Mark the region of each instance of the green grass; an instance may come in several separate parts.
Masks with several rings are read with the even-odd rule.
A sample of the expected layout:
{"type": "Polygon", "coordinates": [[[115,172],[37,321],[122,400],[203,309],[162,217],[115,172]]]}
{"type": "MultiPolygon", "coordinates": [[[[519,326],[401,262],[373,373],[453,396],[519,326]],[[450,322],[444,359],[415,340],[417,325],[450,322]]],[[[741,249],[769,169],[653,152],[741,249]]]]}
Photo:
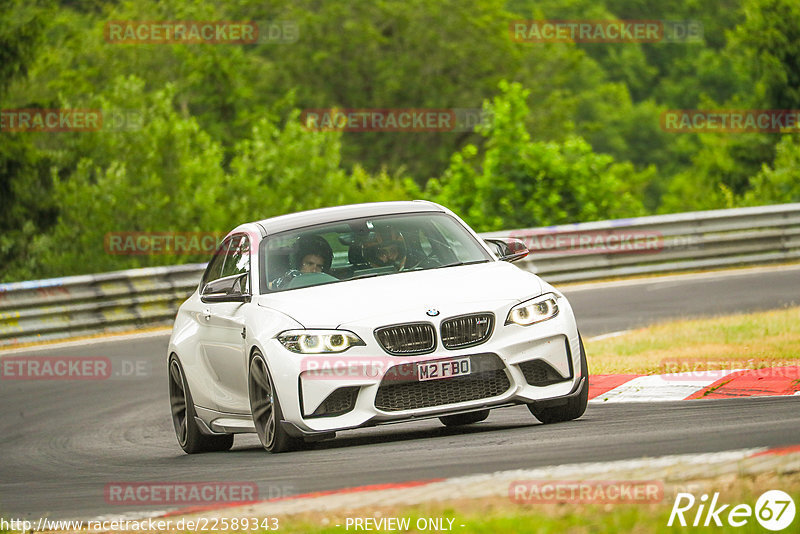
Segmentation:
{"type": "Polygon", "coordinates": [[[587,340],[585,344],[591,374],[630,373],[655,374],[668,372],[710,369],[775,367],[785,365],[800,365],[800,308],[790,308],[780,310],[705,319],[695,319],[668,322],[632,331],[617,337],[597,340],[587,340]]]}

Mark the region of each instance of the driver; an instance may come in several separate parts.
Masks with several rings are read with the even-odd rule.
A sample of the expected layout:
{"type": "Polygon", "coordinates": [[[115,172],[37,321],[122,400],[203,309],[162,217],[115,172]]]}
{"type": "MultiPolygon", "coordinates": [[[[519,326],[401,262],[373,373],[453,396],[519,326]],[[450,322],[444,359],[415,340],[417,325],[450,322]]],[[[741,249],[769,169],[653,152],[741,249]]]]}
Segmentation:
{"type": "Polygon", "coordinates": [[[405,240],[402,234],[392,228],[389,227],[377,230],[373,239],[363,245],[363,257],[369,262],[372,267],[381,267],[392,266],[398,271],[408,268],[413,267],[408,260],[408,253],[405,240]]]}

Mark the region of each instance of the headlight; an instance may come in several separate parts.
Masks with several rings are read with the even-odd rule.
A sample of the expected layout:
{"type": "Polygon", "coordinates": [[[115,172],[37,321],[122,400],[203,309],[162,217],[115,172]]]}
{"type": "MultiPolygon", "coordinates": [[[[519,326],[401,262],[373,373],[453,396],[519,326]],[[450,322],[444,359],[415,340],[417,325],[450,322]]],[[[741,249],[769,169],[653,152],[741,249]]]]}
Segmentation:
{"type": "Polygon", "coordinates": [[[511,309],[506,320],[505,324],[509,324],[513,323],[523,326],[527,326],[553,318],[558,314],[559,310],[557,302],[558,297],[553,293],[547,293],[531,300],[519,304],[511,309]]]}
{"type": "Polygon", "coordinates": [[[303,354],[338,353],[344,352],[351,347],[365,344],[357,335],[349,331],[341,330],[291,330],[280,333],[277,338],[285,348],[293,352],[303,354]]]}

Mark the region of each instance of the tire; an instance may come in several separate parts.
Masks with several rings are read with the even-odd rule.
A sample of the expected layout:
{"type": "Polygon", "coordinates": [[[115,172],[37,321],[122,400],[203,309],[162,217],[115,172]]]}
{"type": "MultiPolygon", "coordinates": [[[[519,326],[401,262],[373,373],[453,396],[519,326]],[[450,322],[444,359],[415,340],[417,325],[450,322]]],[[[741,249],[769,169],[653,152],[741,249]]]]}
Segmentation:
{"type": "Polygon", "coordinates": [[[292,438],[279,423],[283,418],[278,397],[275,393],[274,383],[263,355],[259,352],[255,351],[251,360],[248,375],[248,390],[253,421],[259,438],[264,448],[271,453],[286,452],[300,448],[303,444],[302,438],[292,438]]]}
{"type": "Polygon", "coordinates": [[[176,355],[170,357],[168,367],[169,393],[173,425],[179,445],[188,454],[225,451],[232,447],[234,439],[233,434],[213,435],[207,435],[202,433],[195,419],[196,414],[190,391],[181,365],[176,355]]]}
{"type": "Polygon", "coordinates": [[[440,417],[439,419],[441,423],[448,427],[453,427],[471,424],[485,420],[489,415],[490,410],[480,410],[482,411],[471,412],[462,414],[458,414],[440,417]]]}
{"type": "Polygon", "coordinates": [[[529,411],[540,421],[545,424],[559,423],[576,419],[582,416],[587,408],[589,391],[589,377],[587,360],[582,340],[579,335],[581,368],[581,376],[585,378],[583,389],[578,397],[572,398],[565,405],[536,409],[534,404],[528,404],[529,411]]]}

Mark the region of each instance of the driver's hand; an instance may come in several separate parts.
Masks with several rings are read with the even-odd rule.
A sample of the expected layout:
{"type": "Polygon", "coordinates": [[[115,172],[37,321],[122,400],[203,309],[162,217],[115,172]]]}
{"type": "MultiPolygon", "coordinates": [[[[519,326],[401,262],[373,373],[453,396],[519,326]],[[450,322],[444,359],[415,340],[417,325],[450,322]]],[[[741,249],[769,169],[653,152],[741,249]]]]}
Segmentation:
{"type": "Polygon", "coordinates": [[[286,274],[270,283],[270,289],[281,289],[285,287],[295,278],[304,274],[298,270],[292,269],[287,272],[286,274]]]}

